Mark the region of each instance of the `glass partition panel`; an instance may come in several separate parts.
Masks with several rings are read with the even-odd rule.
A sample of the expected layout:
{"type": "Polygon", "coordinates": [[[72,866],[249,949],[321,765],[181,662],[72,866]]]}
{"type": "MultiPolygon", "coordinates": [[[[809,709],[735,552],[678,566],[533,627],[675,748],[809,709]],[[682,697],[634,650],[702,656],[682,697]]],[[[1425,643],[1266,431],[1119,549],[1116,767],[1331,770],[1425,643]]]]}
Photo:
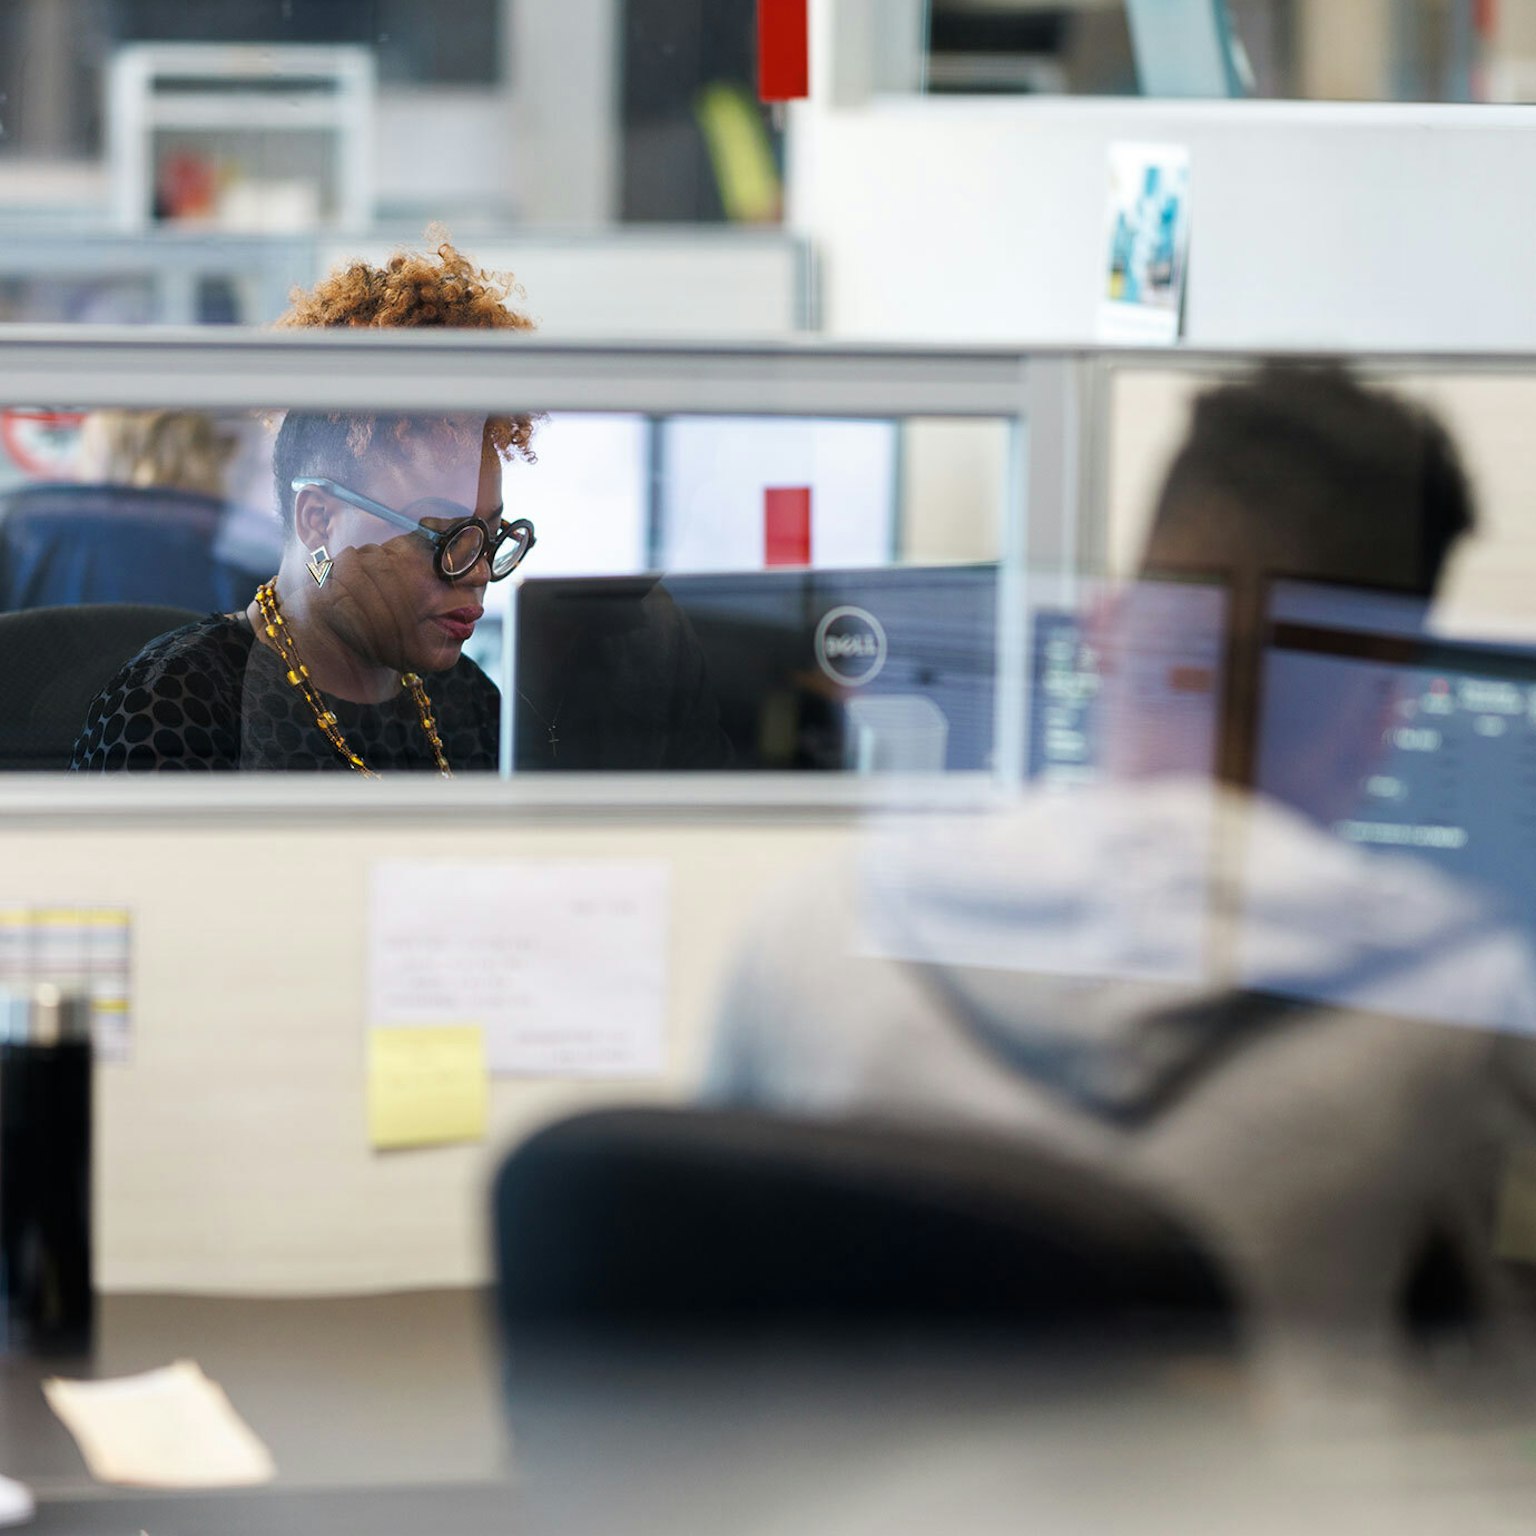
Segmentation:
{"type": "MultiPolygon", "coordinates": [[[[1177,361],[1123,358],[1101,365],[1097,497],[1083,521],[1087,559],[1123,576],[1178,565],[1226,576],[1230,585],[1218,774],[1244,813],[1218,852],[1239,896],[1225,916],[1224,960],[1241,986],[1332,1007],[1365,1006],[1432,1019],[1529,1030],[1529,998],[1523,983],[1498,995],[1465,990],[1465,973],[1433,959],[1434,942],[1522,956],[1536,902],[1531,884],[1536,654],[1532,520],[1526,490],[1536,472],[1536,377],[1524,360],[1394,359],[1271,361],[1255,372],[1251,359],[1196,357],[1177,361]],[[1312,840],[1311,868],[1287,865],[1289,843],[1312,840]],[[1332,902],[1346,888],[1363,898],[1347,915],[1332,902]]],[[[1065,621],[1034,694],[1061,717],[1057,778],[1091,778],[1068,761],[1075,750],[1092,758],[1105,678],[1117,669],[1090,642],[1102,631],[1065,621]]]]}
{"type": "MultiPolygon", "coordinates": [[[[1535,621],[1529,595],[1536,576],[1536,530],[1531,521],[1526,490],[1536,472],[1536,445],[1529,428],[1536,415],[1536,372],[1517,362],[1471,366],[1450,359],[1442,363],[1363,359],[1352,365],[1361,381],[1427,411],[1446,428],[1475,500],[1475,526],[1457,546],[1440,584],[1436,602],[1437,624],[1470,632],[1496,633],[1529,629],[1535,621]]],[[[1102,464],[1102,502],[1087,519],[1103,542],[1093,557],[1118,574],[1133,571],[1142,552],[1162,482],[1174,457],[1192,429],[1195,404],[1201,394],[1242,375],[1248,360],[1196,358],[1174,364],[1150,362],[1114,364],[1107,369],[1105,418],[1094,448],[1102,464]]]]}
{"type": "MultiPolygon", "coordinates": [[[[36,625],[45,670],[87,630],[91,658],[48,710],[47,730],[19,729],[6,766],[120,770],[341,770],[372,778],[399,769],[508,775],[657,772],[995,775],[1022,718],[1021,658],[1000,656],[1007,609],[1000,572],[1016,489],[1018,416],[837,409],[835,380],[820,411],[772,411],[782,382],[773,359],[742,359],[746,385],[734,410],[565,408],[402,410],[159,406],[155,386],[134,390],[135,404],[16,404],[0,411],[0,614],[36,625]]],[[[579,393],[602,402],[598,370],[579,393]]]]}

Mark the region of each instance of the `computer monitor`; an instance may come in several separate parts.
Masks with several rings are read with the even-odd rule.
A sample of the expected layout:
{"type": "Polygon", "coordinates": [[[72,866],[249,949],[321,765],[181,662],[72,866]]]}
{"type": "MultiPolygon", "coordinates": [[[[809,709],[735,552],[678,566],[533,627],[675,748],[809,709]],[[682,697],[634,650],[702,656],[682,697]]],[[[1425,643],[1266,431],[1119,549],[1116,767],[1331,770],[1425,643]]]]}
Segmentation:
{"type": "MultiPolygon", "coordinates": [[[[1348,844],[1384,853],[1408,855],[1446,876],[1445,901],[1454,901],[1453,890],[1480,896],[1486,922],[1531,931],[1536,896],[1536,646],[1449,638],[1430,630],[1424,602],[1385,594],[1283,581],[1272,586],[1261,680],[1255,787],[1259,795],[1298,811],[1348,844]]],[[[1249,985],[1303,992],[1320,1000],[1370,1005],[1373,983],[1358,966],[1334,976],[1322,962],[1301,964],[1302,984],[1273,975],[1250,954],[1243,963],[1249,985]]],[[[1380,973],[1409,970],[1418,957],[1401,952],[1411,939],[1406,917],[1386,911],[1357,916],[1371,927],[1380,973]]],[[[1425,980],[1407,1012],[1493,1026],[1510,1021],[1495,1017],[1469,1019],[1455,977],[1442,977],[1443,997],[1425,980]]],[[[1317,954],[1326,952],[1331,935],[1318,932],[1317,954]]]]}
{"type": "Polygon", "coordinates": [[[1425,626],[1424,605],[1414,600],[1299,583],[1277,583],[1272,592],[1262,682],[1256,788],[1332,828],[1339,837],[1362,846],[1413,851],[1461,880],[1475,883],[1520,914],[1536,911],[1536,811],[1529,808],[1536,783],[1536,647],[1468,641],[1432,634],[1425,626]],[[1318,755],[1296,751],[1324,720],[1356,720],[1354,751],[1338,754],[1340,771],[1324,776],[1314,767],[1318,755]]]}
{"type": "Polygon", "coordinates": [[[1123,583],[1089,582],[1080,584],[1074,605],[1032,605],[1026,763],[1028,777],[1056,788],[1094,782],[1112,774],[1141,777],[1151,773],[1211,774],[1215,768],[1225,679],[1227,592],[1219,582],[1196,579],[1155,578],[1123,583]]]}
{"type": "Polygon", "coordinates": [[[544,699],[546,717],[560,692],[548,672],[571,647],[559,636],[581,636],[589,658],[606,645],[610,664],[618,663],[661,614],[674,607],[698,652],[735,771],[985,772],[993,761],[997,685],[996,568],[995,564],[859,569],[791,569],[637,578],[528,579],[517,594],[513,771],[636,766],[633,762],[605,764],[573,745],[560,763],[540,750],[536,718],[522,703],[544,699]]]}

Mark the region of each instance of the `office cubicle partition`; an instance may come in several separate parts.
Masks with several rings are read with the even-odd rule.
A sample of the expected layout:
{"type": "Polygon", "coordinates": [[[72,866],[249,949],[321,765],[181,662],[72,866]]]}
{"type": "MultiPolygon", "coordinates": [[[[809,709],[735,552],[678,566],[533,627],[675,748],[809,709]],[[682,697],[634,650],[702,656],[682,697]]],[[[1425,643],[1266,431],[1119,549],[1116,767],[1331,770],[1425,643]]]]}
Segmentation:
{"type": "MultiPolygon", "coordinates": [[[[887,562],[790,568],[687,573],[677,590],[701,617],[724,589],[827,588],[843,607],[860,570],[896,587],[932,569],[963,585],[994,564],[995,758],[942,772],[880,771],[877,728],[867,764],[821,771],[548,773],[354,781],[351,775],[0,776],[0,902],[132,912],[133,1059],[101,1067],[102,1278],[107,1289],[294,1290],[465,1283],[486,1276],[481,1191],[497,1146],[557,1113],[623,1091],[673,1100],[697,1083],[725,970],[758,898],[792,869],[855,847],[871,818],[947,803],[969,813],[1012,792],[1035,750],[1044,777],[1076,776],[1097,674],[1081,661],[1079,616],[1116,549],[1136,546],[1144,507],[1198,384],[1243,368],[1233,356],[777,345],[745,348],[560,345],[482,335],[14,333],[0,335],[0,406],[206,410],[547,411],[548,463],[511,467],[507,481],[536,504],[544,468],[566,497],[588,492],[593,528],[624,529],[626,568],[582,569],[583,540],[558,538],[559,507],[533,505],[543,551],[561,566],[528,582],[632,581],[650,573],[647,519],[666,507],[650,478],[656,422],[728,417],[770,424],[796,452],[815,439],[792,423],[853,424],[874,445],[903,423],[887,562]],[[392,1160],[368,1149],[362,1083],[373,884],[382,865],[664,865],[667,981],[648,1049],[574,1072],[544,1065],[491,1084],[487,1142],[437,1149],[426,1163],[392,1160]],[[1039,680],[1041,708],[1031,725],[1029,677],[1039,680]]],[[[1463,360],[1378,358],[1361,364],[1370,376],[1434,398],[1455,430],[1481,493],[1484,528],[1452,576],[1465,626],[1505,611],[1503,572],[1520,569],[1528,367],[1463,360]]],[[[1214,658],[1192,630],[1177,657],[1181,719],[1209,723],[1191,681],[1210,687],[1214,658]]],[[[857,673],[874,661],[856,628],[836,631],[842,663],[857,673]]],[[[1221,601],[1207,592],[1174,607],[1209,618],[1221,601]]],[[[517,658],[497,651],[486,662],[515,680],[517,658]]]]}
{"type": "MultiPolygon", "coordinates": [[[[556,343],[483,334],[291,334],[77,331],[63,337],[19,327],[0,338],[0,386],[10,486],[69,478],[68,431],[90,413],[199,412],[259,440],[287,410],[541,413],[533,464],[510,464],[503,480],[508,505],[536,520],[540,544],[513,581],[488,588],[486,618],[466,649],[501,685],[503,788],[462,785],[455,791],[504,803],[681,803],[844,804],[892,796],[898,778],[950,796],[1022,781],[1047,727],[1030,682],[1042,669],[1040,615],[1073,616],[1101,578],[1132,574],[1157,484],[1202,386],[1237,376],[1251,360],[1234,354],[777,344],[734,346],[556,343]],[[653,577],[694,628],[716,638],[731,750],[692,765],[595,751],[539,756],[559,690],[540,692],[537,655],[518,654],[518,635],[538,637],[547,599],[570,583],[632,580],[653,577]],[[954,637],[920,620],[924,605],[967,614],[965,685],[956,693],[954,637]],[[827,655],[827,647],[888,649],[879,678],[827,655]],[[805,520],[800,542],[771,547],[769,523],[786,509],[805,520]],[[24,472],[25,454],[52,430],[67,450],[24,472]],[[958,580],[988,588],[976,602],[950,595],[958,580]],[[697,781],[680,789],[664,770],[686,765],[697,781]],[[740,599],[741,624],[728,622],[726,592],[740,599]],[[642,767],[663,770],[636,780],[610,777],[642,767]],[[978,717],[977,688],[989,693],[989,719],[978,717]],[[887,614],[891,582],[908,595],[887,614]],[[799,591],[791,624],[781,594],[799,591]]],[[[1520,440],[1528,373],[1518,360],[1356,359],[1361,374],[1437,406],[1464,443],[1494,526],[1457,568],[1450,599],[1466,616],[1518,621],[1520,440]]],[[[259,443],[243,442],[228,528],[207,554],[220,580],[275,560],[279,535],[259,443]]],[[[195,591],[71,591],[69,597],[200,605],[205,583],[195,591]]],[[[264,788],[224,783],[215,795],[265,798],[264,788]]]]}
{"type": "MultiPolygon", "coordinates": [[[[798,756],[867,779],[873,770],[930,776],[948,767],[981,779],[1016,780],[1024,757],[1024,619],[1018,574],[1030,560],[1025,475],[1042,485],[1038,539],[1058,550],[1069,522],[1059,473],[1063,360],[1031,360],[1011,351],[910,352],[897,348],[556,345],[484,335],[304,335],[75,333],[62,339],[17,329],[0,341],[0,406],[68,424],[89,416],[169,410],[271,431],[285,410],[450,413],[526,411],[540,418],[533,447],[541,462],[507,466],[503,494],[509,509],[538,523],[538,546],[513,581],[488,588],[485,620],[466,650],[501,684],[504,774],[531,765],[515,744],[538,726],[539,682],[518,650],[517,588],[524,578],[533,608],[546,580],[658,576],[686,619],[702,590],[782,591],[798,569],[835,597],[797,618],[810,640],[787,705],[807,716],[786,729],[816,735],[815,712],[830,715],[834,738],[798,756]],[[924,620],[923,569],[931,569],[935,623],[962,565],[986,592],[972,616],[973,638],[963,720],[955,720],[956,751],[933,742],[951,730],[927,649],[950,644],[924,620]],[[834,652],[880,643],[891,653],[882,680],[840,663],[834,652]],[[904,617],[884,610],[885,570],[899,571],[904,617]],[[787,506],[799,529],[775,547],[773,528],[787,506]],[[977,686],[987,692],[985,725],[975,722],[977,686]]],[[[268,490],[248,466],[230,515],[245,528],[245,562],[264,541],[274,562],[278,533],[268,490]]],[[[789,768],[798,754],[753,749],[687,765],[728,770],[736,762],[789,768]]],[[[589,753],[581,766],[596,771],[675,766],[589,753]]],[[[759,773],[752,798],[804,797],[802,786],[768,784],[759,773]]],[[[175,591],[78,593],[177,603],[175,591]]],[[[590,781],[573,793],[585,803],[606,792],[590,781]]],[[[715,600],[703,627],[718,631],[722,608],[715,600]]],[[[559,704],[558,689],[542,699],[546,715],[559,704]]],[[[731,800],[731,785],[705,792],[731,800]]]]}

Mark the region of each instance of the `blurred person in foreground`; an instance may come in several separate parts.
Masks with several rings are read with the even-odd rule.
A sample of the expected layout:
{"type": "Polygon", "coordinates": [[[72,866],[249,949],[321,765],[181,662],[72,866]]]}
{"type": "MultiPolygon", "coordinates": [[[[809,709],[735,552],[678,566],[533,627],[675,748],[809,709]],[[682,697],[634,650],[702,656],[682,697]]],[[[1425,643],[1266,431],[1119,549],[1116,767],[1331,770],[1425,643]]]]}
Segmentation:
{"type": "MultiPolygon", "coordinates": [[[[212,615],[153,641],[116,676],[91,707],[71,763],[76,770],[334,769],[370,776],[395,770],[495,770],[499,753],[500,691],[461,651],[482,615],[486,584],[510,574],[534,542],[531,523],[502,517],[501,467],[508,458],[532,458],[530,416],[402,415],[289,411],[276,436],[273,471],[284,537],[280,566],[242,611],[212,615]]],[[[444,240],[433,254],[400,253],[380,268],[359,261],[336,271],[295,301],[279,325],[291,328],[448,327],[524,331],[533,323],[509,304],[509,283],[479,270],[444,240]]]]}
{"type": "MultiPolygon", "coordinates": [[[[1342,1330],[1357,1338],[1395,1338],[1418,1323],[1512,1315],[1518,1284],[1495,1258],[1496,1209],[1512,1146],[1531,1139],[1536,986],[1525,942],[1489,916],[1480,896],[1408,857],[1372,853],[1336,840],[1295,806],[1250,792],[1267,585],[1274,577],[1349,584],[1427,604],[1454,543],[1472,527],[1471,496],[1451,441],[1435,420],[1330,368],[1278,365],[1204,395],[1158,500],[1142,571],[1215,580],[1226,589],[1227,692],[1215,774],[1192,775],[1160,718],[1140,716],[1134,692],[1123,699],[1112,732],[1118,775],[1068,793],[1027,793],[1005,812],[890,829],[863,839],[857,857],[798,881],[765,909],[737,961],[722,1004],[706,1091],[712,1101],[829,1116],[883,1117],[1023,1137],[1127,1177],[1184,1215],[1227,1267],[1260,1338],[1342,1330]]],[[[1355,786],[1386,721],[1380,696],[1321,699],[1306,731],[1283,743],[1278,785],[1304,784],[1314,814],[1334,786],[1355,786]]],[[[1106,620],[1125,654],[1148,641],[1134,588],[1106,620]]]]}

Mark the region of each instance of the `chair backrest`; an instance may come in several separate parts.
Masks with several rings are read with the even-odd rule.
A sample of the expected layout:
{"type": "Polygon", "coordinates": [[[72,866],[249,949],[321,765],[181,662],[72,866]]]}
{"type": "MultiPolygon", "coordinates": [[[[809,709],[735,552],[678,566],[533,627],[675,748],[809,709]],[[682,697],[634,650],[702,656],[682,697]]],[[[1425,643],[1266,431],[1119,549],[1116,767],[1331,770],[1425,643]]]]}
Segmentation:
{"type": "Polygon", "coordinates": [[[885,1125],[816,1122],[734,1111],[635,1109],[584,1114],[544,1129],[512,1153],[501,1168],[494,1195],[500,1312],[511,1338],[552,1325],[598,1329],[612,1325],[721,1332],[740,1326],[877,1325],[895,1320],[1053,1331],[1077,1323],[1099,1330],[1120,1322],[1134,1328],[1156,1317],[1224,1331],[1236,1317],[1232,1294],[1220,1267],[1192,1232],[1146,1193],[1029,1142],[912,1131],[885,1125]]]}
{"type": "Polygon", "coordinates": [[[8,495],[0,506],[0,610],[17,610],[48,605],[113,602],[168,604],[204,612],[243,607],[253,589],[251,578],[217,557],[213,548],[227,511],[224,502],[199,494],[168,489],[107,485],[56,484],[27,486],[8,495]]]}
{"type": "Polygon", "coordinates": [[[68,768],[73,746],[93,699],[124,664],[150,640],[200,616],[191,610],[151,605],[111,604],[40,608],[0,615],[0,770],[38,771],[68,768]]]}

